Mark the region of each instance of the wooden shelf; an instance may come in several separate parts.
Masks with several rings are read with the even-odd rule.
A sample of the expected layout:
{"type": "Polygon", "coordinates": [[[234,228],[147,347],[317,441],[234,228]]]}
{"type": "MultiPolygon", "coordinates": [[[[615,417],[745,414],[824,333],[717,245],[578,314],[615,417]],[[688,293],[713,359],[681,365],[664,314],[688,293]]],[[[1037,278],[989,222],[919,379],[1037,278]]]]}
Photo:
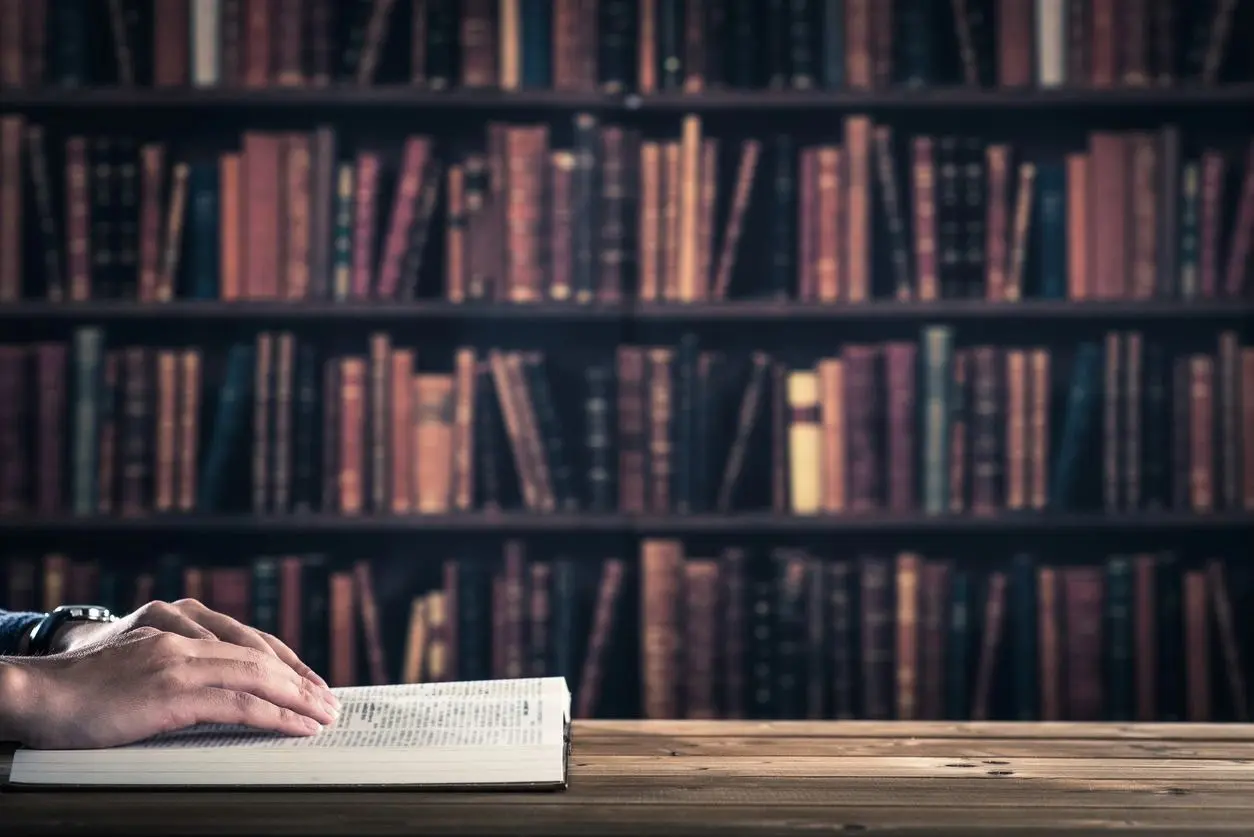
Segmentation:
{"type": "Polygon", "coordinates": [[[901,88],[871,91],[841,90],[710,90],[697,93],[667,92],[641,96],[630,95],[625,98],[626,109],[646,111],[789,110],[833,110],[855,112],[902,110],[1044,110],[1118,108],[1187,109],[1244,106],[1254,98],[1254,82],[1217,87],[1190,85],[1095,89],[1091,88],[1009,89],[963,87],[901,88]]]}
{"type": "Polygon", "coordinates": [[[22,90],[5,92],[4,108],[14,110],[51,110],[136,109],[166,111],[211,110],[327,109],[353,111],[412,109],[481,110],[487,111],[543,109],[594,110],[622,107],[622,97],[604,93],[551,90],[504,91],[493,89],[465,89],[434,91],[403,85],[363,87],[344,85],[322,87],[243,89],[219,88],[99,88],[22,90]]]}
{"type": "Polygon", "coordinates": [[[119,301],[78,303],[24,302],[0,305],[0,322],[15,323],[26,321],[106,322],[155,321],[353,321],[380,322],[421,320],[434,321],[539,321],[740,322],[830,322],[970,320],[1090,320],[1095,321],[1210,320],[1233,321],[1254,317],[1254,301],[1217,299],[1193,301],[1095,302],[1076,303],[1063,300],[1030,300],[1014,303],[994,303],[977,300],[948,300],[926,303],[875,302],[863,304],[829,304],[752,300],[686,304],[626,303],[619,305],[559,303],[511,304],[457,303],[434,300],[407,302],[229,302],[184,300],[147,304],[119,301]]]}
{"type": "Polygon", "coordinates": [[[1091,534],[1111,533],[1234,532],[1254,528],[1254,515],[1246,513],[1152,513],[1117,515],[1078,513],[1005,515],[984,518],[911,515],[873,515],[842,517],[789,517],[760,512],[744,512],[731,515],[635,516],[590,513],[541,515],[515,512],[349,518],[317,514],[276,516],[158,516],[134,518],[92,518],[88,517],[14,518],[0,521],[0,536],[32,535],[231,535],[252,536],[285,535],[463,533],[489,534],[596,533],[628,535],[837,534],[1045,534],[1054,533],[1091,534]]]}
{"type": "Polygon", "coordinates": [[[52,110],[133,109],[167,111],[216,110],[327,109],[354,111],[420,109],[515,111],[543,109],[641,112],[716,111],[833,111],[866,112],[904,110],[1049,110],[1127,108],[1190,110],[1244,106],[1254,99],[1254,83],[1246,82],[1209,88],[1191,84],[1103,89],[1084,88],[1024,89],[973,88],[958,86],[877,90],[709,90],[698,93],[666,92],[646,95],[548,90],[455,89],[435,92],[402,84],[360,87],[347,85],[256,89],[189,88],[51,88],[5,92],[4,109],[22,111],[52,110]]]}

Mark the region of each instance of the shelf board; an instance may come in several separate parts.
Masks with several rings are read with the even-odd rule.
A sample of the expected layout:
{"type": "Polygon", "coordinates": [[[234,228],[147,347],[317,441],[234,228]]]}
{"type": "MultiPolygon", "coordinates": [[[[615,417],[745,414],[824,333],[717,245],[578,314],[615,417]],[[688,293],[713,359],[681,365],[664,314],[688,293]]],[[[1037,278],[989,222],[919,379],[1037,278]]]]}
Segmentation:
{"type": "Polygon", "coordinates": [[[1123,533],[1220,532],[1254,528],[1254,515],[1242,513],[1191,514],[1187,513],[1152,513],[1119,515],[1079,513],[1005,515],[982,518],[911,515],[890,515],[790,517],[758,512],[723,515],[628,516],[615,514],[538,514],[505,512],[450,515],[364,517],[352,518],[323,515],[248,516],[158,516],[131,518],[93,518],[89,517],[17,518],[0,521],[0,535],[37,535],[177,534],[193,536],[220,534],[251,536],[278,535],[464,533],[492,534],[591,533],[631,535],[810,534],[922,534],[1123,533]]]}
{"type": "Polygon", "coordinates": [[[360,321],[385,323],[392,321],[481,321],[706,322],[831,322],[969,320],[1132,320],[1239,320],[1254,315],[1254,301],[1220,299],[1191,301],[1073,302],[1062,300],[1029,300],[999,304],[980,300],[950,300],[902,303],[888,300],[861,304],[828,304],[762,300],[689,303],[625,303],[621,305],[560,303],[508,304],[454,303],[438,300],[406,302],[231,302],[182,300],[148,304],[120,301],[102,301],[83,303],[24,302],[0,305],[0,321],[134,322],[157,321],[360,321]]]}
{"type": "Polygon", "coordinates": [[[5,91],[5,108],[16,110],[85,110],[123,108],[163,111],[210,110],[328,109],[354,111],[378,109],[512,110],[543,109],[595,110],[621,107],[622,97],[605,93],[556,90],[529,90],[463,89],[436,91],[400,84],[379,86],[336,85],[320,87],[276,87],[260,89],[221,88],[136,88],[115,87],[5,91]]]}
{"type": "Polygon", "coordinates": [[[753,90],[713,89],[697,93],[663,92],[643,95],[539,89],[534,90],[458,89],[434,91],[402,84],[371,86],[340,85],[254,89],[224,88],[53,88],[6,91],[4,108],[17,111],[114,109],[121,108],[160,111],[216,110],[325,109],[352,111],[419,109],[490,111],[553,109],[637,112],[736,111],[830,111],[865,112],[900,110],[1050,110],[1124,108],[1190,110],[1247,105],[1254,97],[1254,83],[1242,83],[1209,87],[1193,84],[1102,89],[1084,88],[1006,89],[953,86],[875,90],[753,90]]]}
{"type": "Polygon", "coordinates": [[[1043,110],[1112,108],[1195,109],[1245,105],[1254,98],[1254,82],[1207,87],[1193,84],[1102,89],[1088,88],[1039,88],[1005,89],[956,86],[905,88],[866,91],[846,90],[707,90],[699,93],[665,92],[641,96],[630,95],[625,98],[626,109],[643,111],[796,110],[835,110],[852,112],[902,110],[1043,110]]]}

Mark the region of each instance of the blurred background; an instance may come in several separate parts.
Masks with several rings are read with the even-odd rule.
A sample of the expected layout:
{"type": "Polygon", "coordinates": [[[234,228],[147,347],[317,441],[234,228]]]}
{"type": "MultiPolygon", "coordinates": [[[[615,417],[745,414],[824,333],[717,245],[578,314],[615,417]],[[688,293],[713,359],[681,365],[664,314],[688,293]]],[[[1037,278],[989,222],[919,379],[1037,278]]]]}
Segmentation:
{"type": "Polygon", "coordinates": [[[0,606],[16,611],[95,602],[123,612],[149,600],[192,597],[279,636],[336,685],[563,675],[580,717],[1249,721],[1254,627],[1254,345],[1250,341],[1254,220],[1254,1],[1182,0],[0,0],[0,606]]]}

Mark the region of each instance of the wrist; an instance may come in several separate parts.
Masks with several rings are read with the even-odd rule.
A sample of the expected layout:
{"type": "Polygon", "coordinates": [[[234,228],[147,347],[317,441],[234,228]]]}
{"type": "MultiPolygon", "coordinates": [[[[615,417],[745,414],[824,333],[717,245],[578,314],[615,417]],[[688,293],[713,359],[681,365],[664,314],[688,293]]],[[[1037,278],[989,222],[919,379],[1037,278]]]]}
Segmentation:
{"type": "Polygon", "coordinates": [[[54,631],[49,638],[47,654],[52,655],[63,653],[72,649],[79,634],[86,630],[90,630],[97,623],[79,622],[65,622],[54,631]]]}
{"type": "Polygon", "coordinates": [[[13,742],[24,743],[27,738],[28,716],[30,708],[35,705],[36,701],[33,695],[33,685],[29,665],[17,658],[0,657],[0,742],[13,742]]]}

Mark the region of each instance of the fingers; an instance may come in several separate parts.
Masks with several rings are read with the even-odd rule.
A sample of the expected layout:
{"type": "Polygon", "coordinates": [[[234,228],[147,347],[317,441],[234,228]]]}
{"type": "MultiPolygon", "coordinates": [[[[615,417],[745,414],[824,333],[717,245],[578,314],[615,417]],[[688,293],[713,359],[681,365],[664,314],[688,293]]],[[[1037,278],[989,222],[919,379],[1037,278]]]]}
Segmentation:
{"type": "Polygon", "coordinates": [[[197,623],[210,631],[220,640],[275,655],[301,675],[324,687],[328,685],[325,680],[300,659],[288,646],[276,637],[245,625],[225,614],[213,610],[195,599],[185,599],[174,604],[175,608],[197,623]]]}
{"type": "Polygon", "coordinates": [[[186,704],[179,709],[180,717],[191,719],[189,725],[204,723],[242,725],[255,729],[295,736],[308,736],[318,732],[321,726],[316,720],[248,692],[212,687],[194,691],[186,696],[186,704]]]}
{"type": "Polygon", "coordinates": [[[227,615],[213,610],[193,598],[174,603],[175,609],[210,632],[217,639],[277,656],[273,648],[261,638],[258,632],[227,615]]]}
{"type": "Polygon", "coordinates": [[[277,707],[296,713],[321,725],[333,723],[337,717],[337,710],[330,702],[323,689],[298,676],[274,657],[253,652],[251,658],[241,659],[213,656],[189,658],[184,672],[179,673],[186,678],[185,684],[200,688],[209,688],[251,695],[277,707]]]}

